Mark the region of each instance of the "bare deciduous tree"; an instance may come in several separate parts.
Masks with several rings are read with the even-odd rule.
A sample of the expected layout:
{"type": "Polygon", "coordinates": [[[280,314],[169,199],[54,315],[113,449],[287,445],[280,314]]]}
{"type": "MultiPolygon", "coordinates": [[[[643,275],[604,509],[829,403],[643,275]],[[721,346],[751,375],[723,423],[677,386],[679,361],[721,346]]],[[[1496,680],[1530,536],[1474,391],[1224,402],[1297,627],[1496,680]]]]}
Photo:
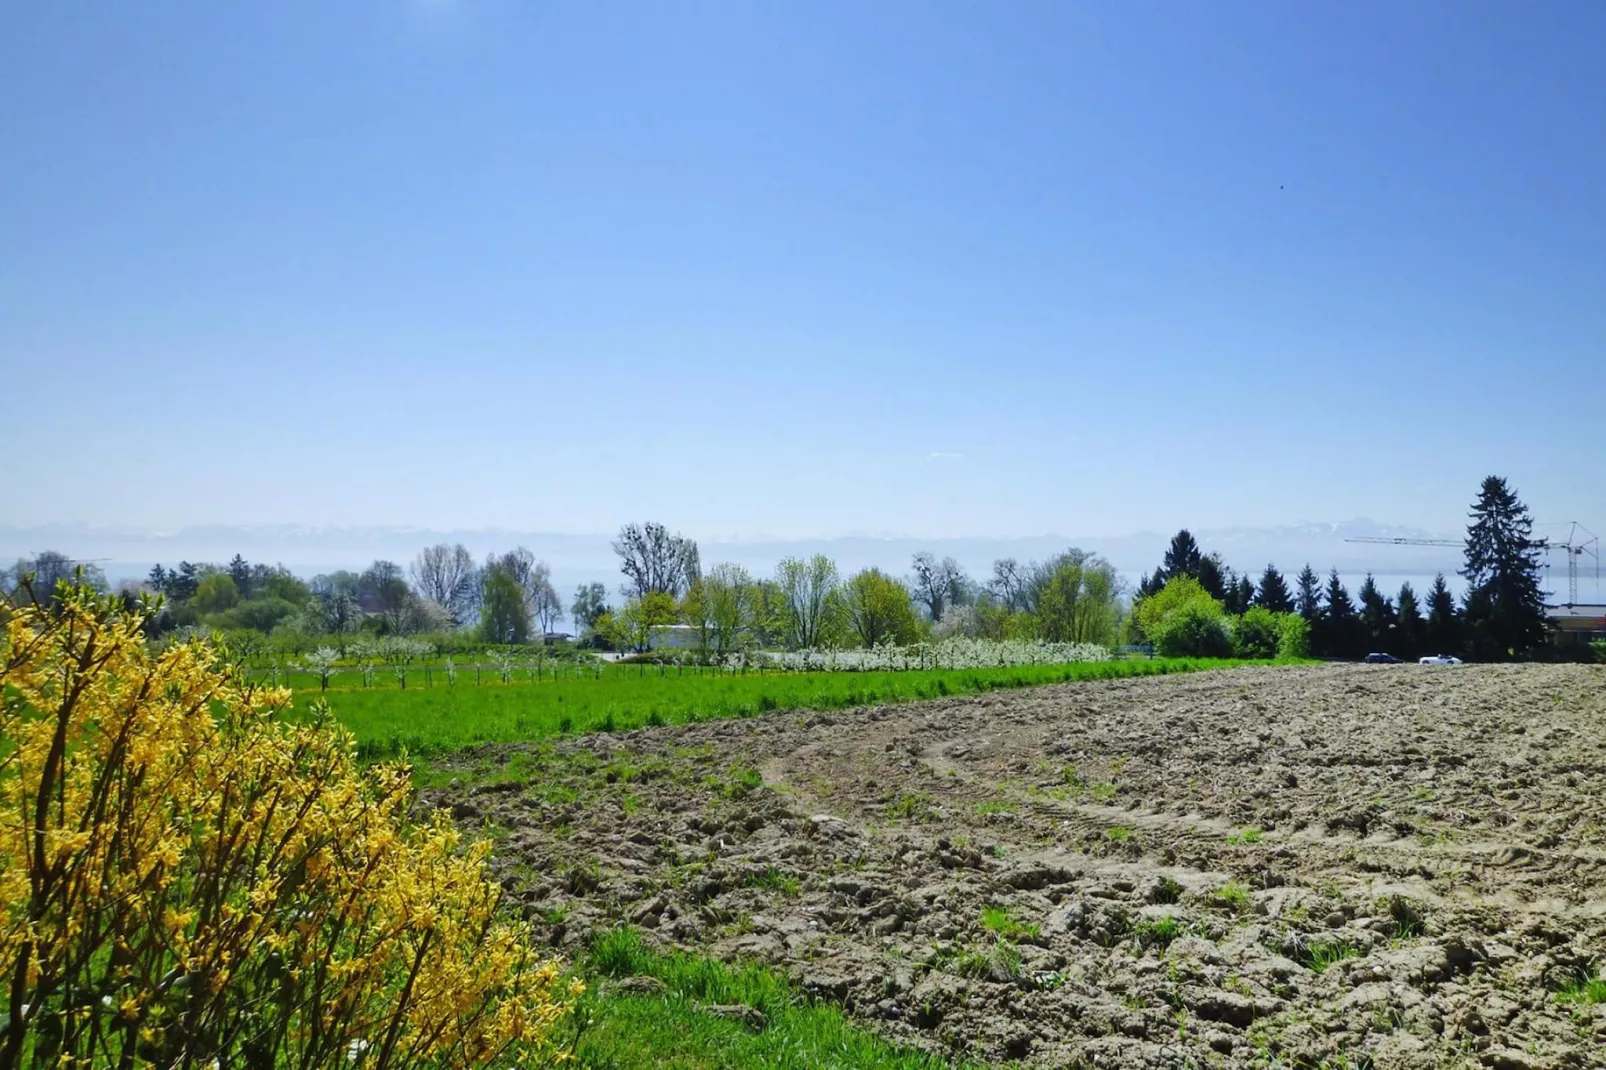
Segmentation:
{"type": "Polygon", "coordinates": [[[956,561],[950,556],[939,561],[931,552],[922,551],[914,555],[912,564],[913,572],[910,585],[916,599],[926,607],[932,622],[941,621],[946,605],[965,601],[969,581],[956,561]]]}
{"type": "Polygon", "coordinates": [[[678,534],[671,535],[662,523],[626,524],[611,545],[621,561],[621,570],[629,581],[621,590],[626,596],[640,599],[651,593],[660,593],[678,599],[700,575],[700,564],[697,545],[693,540],[678,534]]]}
{"type": "Polygon", "coordinates": [[[797,558],[784,558],[777,567],[777,583],[785,600],[789,646],[794,649],[811,649],[820,646],[838,610],[840,576],[834,561],[822,554],[818,554],[807,561],[797,558]]]}
{"type": "Polygon", "coordinates": [[[1011,613],[1023,610],[1027,605],[1027,589],[1030,583],[1029,568],[1024,569],[1014,557],[995,560],[993,567],[993,576],[988,586],[999,602],[1011,613]]]}
{"type": "Polygon", "coordinates": [[[478,571],[471,554],[463,544],[452,546],[442,543],[423,550],[410,567],[412,583],[422,597],[439,605],[445,610],[454,628],[466,622],[472,612],[479,583],[478,571]]]}
{"type": "Polygon", "coordinates": [[[499,570],[511,577],[521,590],[525,610],[530,620],[538,624],[543,634],[563,616],[561,600],[550,580],[550,569],[546,562],[538,560],[527,548],[520,546],[506,553],[490,555],[485,566],[487,571],[499,570]]]}

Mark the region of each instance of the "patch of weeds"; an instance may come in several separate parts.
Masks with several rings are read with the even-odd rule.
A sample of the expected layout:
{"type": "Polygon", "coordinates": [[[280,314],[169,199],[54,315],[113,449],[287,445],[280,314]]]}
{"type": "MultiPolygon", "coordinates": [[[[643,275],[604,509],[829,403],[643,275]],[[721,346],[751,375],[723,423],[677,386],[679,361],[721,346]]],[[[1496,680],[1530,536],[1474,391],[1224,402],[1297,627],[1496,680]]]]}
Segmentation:
{"type": "Polygon", "coordinates": [[[1593,976],[1580,975],[1557,992],[1557,998],[1559,1002],[1576,1005],[1593,1005],[1606,1004],[1606,975],[1593,976]]]}
{"type": "Polygon", "coordinates": [[[1249,826],[1232,835],[1228,836],[1227,843],[1234,845],[1244,845],[1258,843],[1263,839],[1263,832],[1259,827],[1249,826]]]}
{"type": "Polygon", "coordinates": [[[534,793],[536,799],[550,804],[559,805],[571,804],[579,801],[579,793],[571,786],[565,783],[549,781],[541,784],[534,793]]]}
{"type": "Polygon", "coordinates": [[[1015,807],[1012,803],[1002,800],[989,800],[978,804],[973,808],[976,814],[984,817],[992,815],[1013,815],[1017,812],[1015,807]]]}
{"type": "Polygon", "coordinates": [[[1158,918],[1146,918],[1138,920],[1133,926],[1133,933],[1138,946],[1143,948],[1154,947],[1165,949],[1176,939],[1184,933],[1184,926],[1174,917],[1167,916],[1158,918]]]}
{"type": "Polygon", "coordinates": [[[633,814],[639,810],[640,806],[640,798],[631,792],[626,790],[620,793],[620,802],[621,808],[625,814],[633,814]]]}
{"type": "Polygon", "coordinates": [[[1213,892],[1212,897],[1214,904],[1226,908],[1239,915],[1247,914],[1252,908],[1252,898],[1249,888],[1236,881],[1230,881],[1213,892]]]}
{"type": "Polygon", "coordinates": [[[1117,786],[1114,782],[1106,781],[1092,784],[1091,792],[1092,798],[1099,802],[1109,802],[1117,792],[1117,786]]]}
{"type": "Polygon", "coordinates": [[[1254,993],[1253,988],[1247,980],[1234,974],[1230,974],[1223,979],[1221,986],[1225,990],[1238,994],[1252,997],[1254,993]]]}
{"type": "Polygon", "coordinates": [[[1380,908],[1385,906],[1396,928],[1394,934],[1398,938],[1405,939],[1417,937],[1423,934],[1423,915],[1420,905],[1407,897],[1396,894],[1379,903],[1380,908]]]}
{"type": "Polygon", "coordinates": [[[1317,939],[1303,944],[1296,949],[1295,960],[1318,975],[1337,963],[1360,956],[1360,949],[1344,941],[1324,939],[1317,939]]]}
{"type": "Polygon", "coordinates": [[[981,923],[983,928],[995,933],[1007,940],[1018,941],[1035,938],[1040,934],[1040,927],[1035,924],[1019,922],[1011,916],[1007,909],[997,906],[988,906],[981,911],[981,923]]]}
{"type": "Polygon", "coordinates": [[[1162,875],[1154,887],[1151,897],[1156,904],[1174,904],[1179,902],[1184,890],[1182,885],[1170,875],[1162,875]]]}
{"type": "Polygon", "coordinates": [[[548,924],[555,927],[563,925],[566,921],[568,914],[568,908],[564,906],[556,906],[544,910],[541,915],[542,919],[548,924]]]}
{"type": "Polygon", "coordinates": [[[1414,800],[1426,802],[1432,801],[1437,797],[1432,788],[1424,785],[1420,785],[1412,789],[1411,796],[1414,800]]]}
{"type": "Polygon", "coordinates": [[[760,871],[747,874],[743,881],[744,887],[774,890],[788,897],[794,897],[800,894],[801,886],[798,878],[771,864],[760,871]]]}
{"type": "Polygon", "coordinates": [[[935,816],[931,796],[921,792],[904,792],[895,797],[887,804],[885,811],[888,817],[917,821],[932,820],[935,816]]]}
{"type": "Polygon", "coordinates": [[[1106,830],[1106,837],[1111,841],[1117,843],[1125,843],[1135,838],[1136,834],[1133,830],[1123,826],[1114,826],[1106,830]]]}

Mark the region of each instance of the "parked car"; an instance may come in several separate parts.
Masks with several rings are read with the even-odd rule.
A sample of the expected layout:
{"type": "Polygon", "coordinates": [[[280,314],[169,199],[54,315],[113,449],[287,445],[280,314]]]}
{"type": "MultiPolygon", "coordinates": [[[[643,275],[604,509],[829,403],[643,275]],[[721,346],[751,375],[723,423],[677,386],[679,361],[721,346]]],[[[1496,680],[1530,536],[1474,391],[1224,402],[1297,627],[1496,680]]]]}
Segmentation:
{"type": "Polygon", "coordinates": [[[1385,653],[1380,653],[1374,652],[1365,656],[1365,662],[1371,664],[1398,664],[1400,660],[1392,655],[1385,653]]]}
{"type": "Polygon", "coordinates": [[[1464,662],[1457,657],[1441,654],[1421,657],[1419,660],[1419,665],[1460,665],[1464,662]]]}

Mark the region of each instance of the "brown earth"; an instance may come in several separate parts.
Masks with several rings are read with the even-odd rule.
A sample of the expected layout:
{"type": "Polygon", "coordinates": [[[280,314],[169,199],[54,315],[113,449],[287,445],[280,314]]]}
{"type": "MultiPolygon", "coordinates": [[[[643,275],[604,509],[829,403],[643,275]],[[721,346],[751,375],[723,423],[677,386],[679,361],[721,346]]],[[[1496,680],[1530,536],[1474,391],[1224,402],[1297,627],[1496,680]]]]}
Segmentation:
{"type": "Polygon", "coordinates": [[[1563,997],[1606,958],[1606,669],[1576,666],[1316,666],[1077,684],[896,707],[803,713],[476,750],[457,759],[461,782],[424,796],[496,838],[498,872],[556,945],[572,949],[597,927],[633,923],[666,945],[770,963],[895,1041],[968,1057],[1051,1066],[1606,1067],[1606,1007],[1563,997]]]}

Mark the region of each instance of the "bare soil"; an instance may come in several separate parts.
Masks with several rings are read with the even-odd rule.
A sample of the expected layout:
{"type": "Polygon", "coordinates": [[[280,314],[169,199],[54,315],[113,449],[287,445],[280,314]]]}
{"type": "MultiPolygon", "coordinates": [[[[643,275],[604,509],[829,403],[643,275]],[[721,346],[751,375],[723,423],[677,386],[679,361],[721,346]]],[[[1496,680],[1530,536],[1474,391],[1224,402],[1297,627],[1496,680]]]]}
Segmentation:
{"type": "Polygon", "coordinates": [[[771,964],[892,1039],[943,1053],[1048,1066],[1606,1067],[1606,1006],[1565,997],[1606,961],[1606,669],[1578,666],[1316,666],[1087,683],[888,708],[800,713],[478,750],[459,756],[460,781],[424,797],[496,838],[499,874],[556,946],[572,949],[597,927],[637,924],[666,945],[771,964]]]}

